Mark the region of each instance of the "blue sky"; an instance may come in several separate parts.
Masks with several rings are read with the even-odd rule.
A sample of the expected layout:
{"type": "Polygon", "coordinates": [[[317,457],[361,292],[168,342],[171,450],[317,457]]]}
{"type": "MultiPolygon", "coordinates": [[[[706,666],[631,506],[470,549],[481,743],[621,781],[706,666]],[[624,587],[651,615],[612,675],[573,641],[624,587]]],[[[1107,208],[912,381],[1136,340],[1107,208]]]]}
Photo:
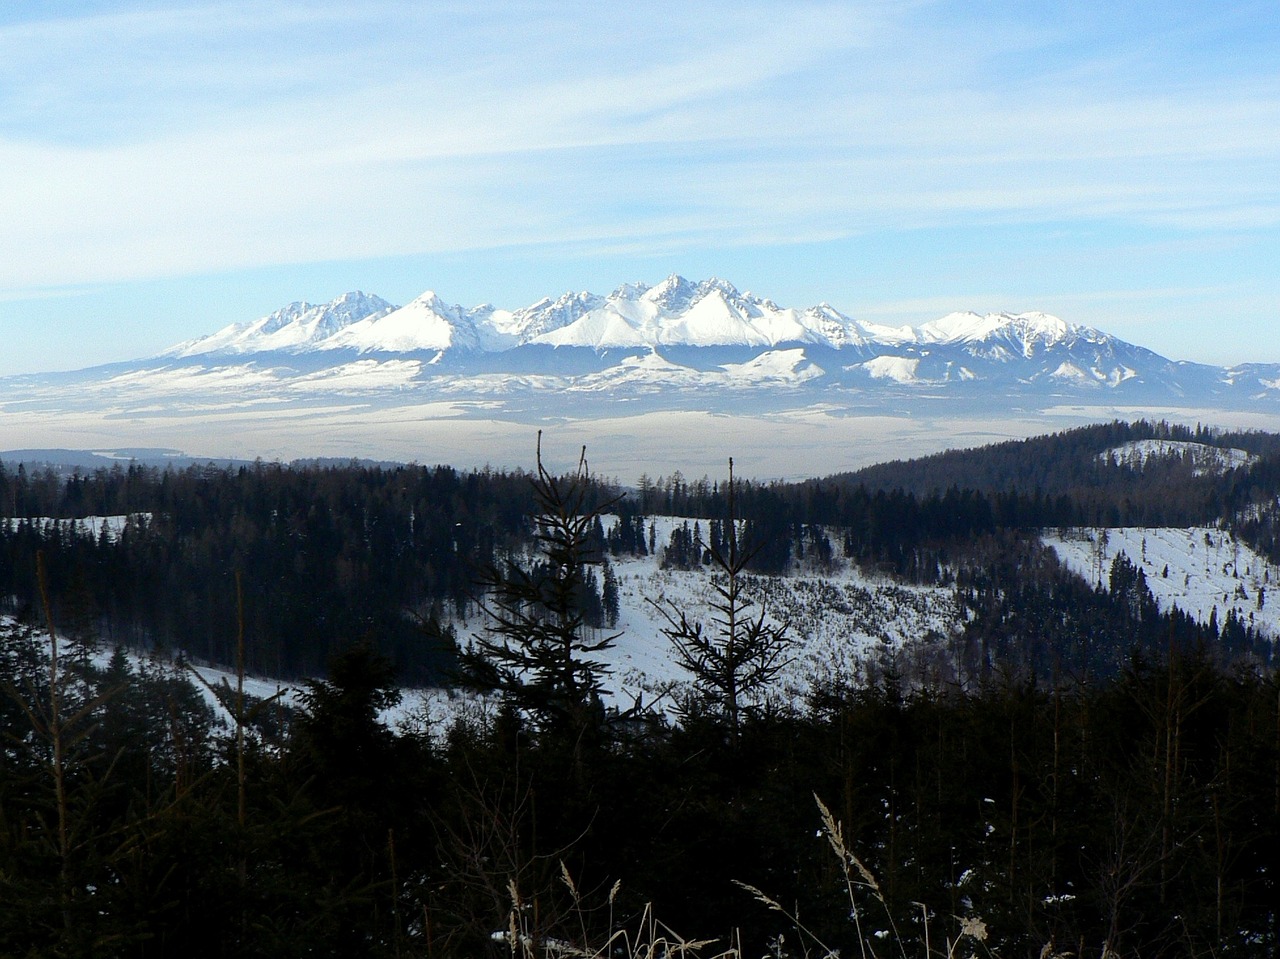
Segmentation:
{"type": "Polygon", "coordinates": [[[497,2],[41,3],[9,0],[0,18],[0,373],[69,368],[140,356],[301,298],[317,302],[359,288],[401,303],[430,288],[452,302],[516,307],[569,289],[607,292],[625,281],[718,275],[791,307],[826,301],[860,320],[918,324],[953,310],[1042,310],[1106,330],[1174,358],[1220,363],[1280,360],[1280,17],[1269,3],[706,2],[702,3],[497,2]]]}

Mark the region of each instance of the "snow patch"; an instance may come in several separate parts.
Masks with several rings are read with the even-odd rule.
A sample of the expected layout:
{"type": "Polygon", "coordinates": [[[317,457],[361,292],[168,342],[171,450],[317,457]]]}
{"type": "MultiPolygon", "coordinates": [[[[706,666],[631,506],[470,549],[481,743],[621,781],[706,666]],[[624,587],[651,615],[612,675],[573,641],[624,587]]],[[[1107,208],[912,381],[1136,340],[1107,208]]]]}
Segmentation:
{"type": "Polygon", "coordinates": [[[1119,466],[1141,471],[1152,460],[1166,460],[1179,459],[1193,463],[1193,476],[1220,475],[1231,470],[1252,465],[1259,458],[1247,451],[1236,448],[1223,448],[1195,442],[1151,439],[1135,441],[1112,448],[1098,455],[1099,460],[1105,462],[1113,461],[1119,466]]]}
{"type": "Polygon", "coordinates": [[[881,356],[859,365],[873,378],[892,380],[899,383],[907,384],[921,382],[916,374],[920,359],[905,357],[881,356]]]}

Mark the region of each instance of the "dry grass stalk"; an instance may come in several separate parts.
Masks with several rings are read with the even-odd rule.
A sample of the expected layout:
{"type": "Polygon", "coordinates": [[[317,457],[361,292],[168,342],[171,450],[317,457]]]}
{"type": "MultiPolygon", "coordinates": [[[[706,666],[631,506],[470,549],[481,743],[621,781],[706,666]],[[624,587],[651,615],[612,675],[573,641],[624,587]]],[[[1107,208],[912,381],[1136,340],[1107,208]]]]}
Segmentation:
{"type": "MultiPolygon", "coordinates": [[[[909,959],[906,942],[900,934],[879,884],[870,870],[846,844],[842,827],[819,797],[815,795],[824,833],[829,845],[839,860],[849,905],[849,914],[854,923],[861,959],[877,959],[876,944],[863,931],[863,919],[856,893],[858,889],[868,890],[883,909],[890,929],[890,937],[902,959],[909,959]]],[[[739,886],[768,908],[786,916],[800,935],[804,958],[811,959],[815,954],[810,950],[816,948],[818,959],[838,959],[840,952],[825,942],[795,914],[754,886],[738,882],[739,886]]],[[[959,959],[961,944],[966,942],[978,944],[986,954],[991,955],[985,944],[988,933],[983,919],[975,916],[956,917],[960,927],[955,939],[947,938],[944,959],[959,959]]],[[[924,957],[928,959],[935,954],[930,941],[929,909],[922,903],[915,903],[922,911],[924,931],[924,957]]],[[[775,954],[783,955],[780,936],[775,954]]]]}
{"type": "Polygon", "coordinates": [[[741,959],[741,950],[733,947],[713,953],[705,952],[716,944],[716,940],[692,940],[683,938],[653,916],[652,905],[646,905],[633,930],[618,926],[613,915],[613,907],[621,888],[620,880],[614,883],[607,896],[609,912],[607,937],[601,942],[591,944],[586,925],[587,907],[568,868],[561,862],[561,879],[571,892],[580,923],[580,941],[576,943],[535,933],[530,927],[529,910],[513,880],[507,884],[511,903],[507,930],[499,936],[508,944],[512,956],[521,959],[609,959],[620,956],[630,959],[741,959]]]}

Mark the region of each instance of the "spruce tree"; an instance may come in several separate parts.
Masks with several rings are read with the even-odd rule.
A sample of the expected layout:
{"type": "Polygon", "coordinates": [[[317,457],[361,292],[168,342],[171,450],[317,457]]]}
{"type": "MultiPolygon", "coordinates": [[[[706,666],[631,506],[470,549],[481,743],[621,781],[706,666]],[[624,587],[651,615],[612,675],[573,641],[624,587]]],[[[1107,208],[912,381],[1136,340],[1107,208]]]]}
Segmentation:
{"type": "Polygon", "coordinates": [[[730,458],[726,534],[721,548],[713,544],[707,550],[715,575],[712,588],[717,598],[710,604],[713,612],[708,624],[690,621],[686,612],[671,604],[652,603],[669,623],[662,631],[672,644],[679,665],[691,675],[699,700],[698,707],[708,709],[726,723],[731,743],[737,743],[744,714],[749,713],[756,695],[763,690],[786,664],[785,655],[789,642],[786,624],[776,625],[768,622],[765,605],[757,606],[745,593],[745,571],[760,550],[760,545],[742,549],[736,527],[733,464],[730,458]]]}
{"type": "Polygon", "coordinates": [[[589,579],[588,563],[596,551],[592,534],[602,507],[590,505],[592,486],[584,448],[574,472],[558,479],[543,465],[539,432],[533,491],[539,512],[535,518],[537,559],[526,568],[510,561],[504,568],[491,567],[480,580],[483,593],[478,602],[489,620],[484,632],[476,636],[460,658],[465,677],[472,685],[495,691],[546,730],[577,734],[603,716],[602,683],[609,669],[597,656],[613,646],[617,635],[596,636],[586,617],[586,590],[589,579]]]}

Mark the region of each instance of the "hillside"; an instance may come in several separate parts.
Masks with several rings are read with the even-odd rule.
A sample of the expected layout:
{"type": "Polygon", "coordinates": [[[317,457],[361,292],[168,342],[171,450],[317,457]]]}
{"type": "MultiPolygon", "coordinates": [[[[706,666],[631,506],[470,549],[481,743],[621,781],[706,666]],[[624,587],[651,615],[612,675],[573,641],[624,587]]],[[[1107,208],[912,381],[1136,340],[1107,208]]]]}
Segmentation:
{"type": "MultiPolygon", "coordinates": [[[[1098,427],[967,453],[953,461],[988,480],[996,492],[950,486],[944,494],[873,490],[847,476],[796,484],[739,482],[735,489],[741,537],[759,546],[748,571],[746,594],[795,640],[778,686],[801,696],[815,675],[865,676],[906,662],[923,663],[935,674],[981,675],[1002,665],[1039,671],[1071,659],[1113,673],[1136,636],[1103,597],[1119,552],[1139,568],[1161,615],[1180,611],[1211,632],[1244,627],[1221,652],[1224,658],[1264,656],[1276,632],[1266,588],[1277,578],[1274,438],[1262,434],[1194,440],[1136,438],[1168,429],[1141,423],[1098,427]],[[1009,634],[1005,624],[1028,604],[1060,609],[1037,635],[1009,634]],[[1068,623],[1106,616],[1091,652],[1073,648],[1068,623]],[[1057,477],[1057,495],[1020,492],[1015,483],[1027,474],[1057,477]]],[[[319,675],[332,653],[365,636],[391,657],[411,686],[448,683],[456,643],[483,631],[476,577],[513,559],[531,565],[533,500],[527,475],[368,465],[198,467],[164,471],[142,466],[67,475],[0,471],[0,503],[21,514],[0,521],[5,550],[0,568],[7,611],[30,619],[40,604],[33,572],[37,552],[44,552],[60,617],[76,629],[94,627],[111,643],[179,650],[211,665],[229,666],[240,617],[252,638],[249,668],[285,679],[319,675]],[[240,569],[246,583],[243,612],[234,605],[227,569],[240,569]],[[449,633],[444,642],[427,638],[424,627],[449,633]]],[[[658,605],[705,619],[711,572],[703,552],[724,536],[727,484],[678,476],[649,478],[635,491],[593,484],[592,501],[620,500],[591,536],[618,587],[616,628],[605,625],[600,599],[604,565],[593,566],[592,628],[621,638],[607,657],[616,694],[657,693],[681,677],[672,663],[658,605]]],[[[928,478],[950,458],[885,469],[928,478]]]]}
{"type": "MultiPolygon", "coordinates": [[[[1082,494],[948,488],[943,494],[874,490],[843,478],[794,484],[653,477],[631,490],[576,472],[513,473],[351,463],[1,471],[0,590],[11,618],[0,622],[0,751],[0,887],[0,942],[39,942],[72,955],[165,942],[163,955],[327,954],[505,957],[513,944],[575,943],[590,955],[616,954],[621,927],[654,937],[654,916],[683,934],[761,954],[799,935],[854,954],[892,939],[911,956],[945,934],[1000,956],[1037,955],[1064,941],[1101,953],[1266,955],[1274,918],[1275,652],[1280,606],[1269,594],[1280,568],[1241,536],[1264,542],[1278,501],[1270,436],[1223,443],[1139,438],[1160,427],[1138,424],[1031,443],[1031,455],[1066,449],[1118,480],[1082,494]],[[1174,475],[1197,486],[1165,508],[1207,518],[1185,526],[1085,526],[1084,514],[1152,511],[1174,475]],[[747,883],[789,911],[772,909],[735,883],[747,883]]],[[[1035,469],[997,446],[985,473],[1035,469]]]]}

